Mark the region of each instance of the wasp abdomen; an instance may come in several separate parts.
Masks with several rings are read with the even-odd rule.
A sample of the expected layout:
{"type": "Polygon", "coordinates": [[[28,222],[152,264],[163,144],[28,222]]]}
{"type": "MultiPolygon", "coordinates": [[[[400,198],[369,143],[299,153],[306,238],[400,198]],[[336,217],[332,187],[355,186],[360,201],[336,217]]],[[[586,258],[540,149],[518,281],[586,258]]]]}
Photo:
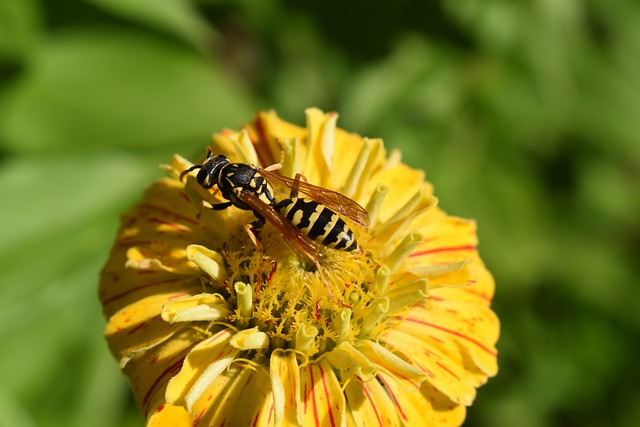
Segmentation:
{"type": "Polygon", "coordinates": [[[346,251],[354,251],[358,246],[354,234],[344,221],[340,216],[327,207],[311,199],[295,197],[279,201],[276,207],[287,220],[312,240],[325,246],[335,249],[346,251]]]}

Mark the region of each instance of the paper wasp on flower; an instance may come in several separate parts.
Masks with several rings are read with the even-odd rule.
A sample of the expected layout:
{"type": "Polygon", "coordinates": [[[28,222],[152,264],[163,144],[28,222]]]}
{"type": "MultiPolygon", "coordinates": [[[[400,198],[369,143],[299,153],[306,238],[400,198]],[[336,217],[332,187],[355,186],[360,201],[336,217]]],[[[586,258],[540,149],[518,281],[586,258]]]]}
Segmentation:
{"type": "Polygon", "coordinates": [[[263,168],[243,163],[231,163],[225,155],[212,156],[212,152],[208,148],[207,158],[203,164],[195,165],[179,174],[181,180],[190,172],[198,170],[196,177],[198,184],[207,189],[217,186],[226,202],[211,205],[213,210],[223,210],[233,205],[240,209],[252,211],[258,220],[251,224],[251,229],[260,229],[266,221],[275,228],[298,254],[312,261],[319,270],[319,262],[323,246],[341,251],[353,251],[359,249],[353,232],[342,218],[347,219],[366,228],[370,222],[367,211],[357,203],[341,193],[310,184],[298,173],[294,179],[275,173],[282,166],[278,164],[263,168]],[[289,198],[276,199],[273,186],[284,186],[290,190],[289,198]],[[299,197],[300,192],[309,197],[299,197]]]}

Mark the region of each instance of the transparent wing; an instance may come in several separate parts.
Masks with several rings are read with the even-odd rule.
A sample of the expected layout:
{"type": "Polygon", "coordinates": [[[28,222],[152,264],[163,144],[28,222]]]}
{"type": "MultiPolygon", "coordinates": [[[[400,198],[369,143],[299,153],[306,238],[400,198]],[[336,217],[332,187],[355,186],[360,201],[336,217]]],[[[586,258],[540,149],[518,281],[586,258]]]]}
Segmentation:
{"type": "Polygon", "coordinates": [[[299,191],[307,195],[314,200],[322,204],[338,214],[366,228],[369,226],[369,216],[367,211],[356,202],[341,193],[311,184],[301,180],[297,180],[287,177],[259,168],[259,172],[267,181],[281,184],[293,190],[299,191]]]}
{"type": "Polygon", "coordinates": [[[257,212],[281,234],[285,240],[300,257],[310,259],[317,266],[320,252],[317,245],[299,230],[279,212],[263,202],[251,191],[244,190],[239,193],[238,198],[244,202],[257,212]]]}

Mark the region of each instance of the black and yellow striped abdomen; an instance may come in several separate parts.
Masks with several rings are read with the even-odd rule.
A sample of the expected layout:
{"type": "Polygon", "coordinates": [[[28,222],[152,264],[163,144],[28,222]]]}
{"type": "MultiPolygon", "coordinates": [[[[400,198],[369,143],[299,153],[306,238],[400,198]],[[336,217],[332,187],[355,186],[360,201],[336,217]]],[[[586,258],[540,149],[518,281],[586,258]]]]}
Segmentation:
{"type": "Polygon", "coordinates": [[[293,225],[300,230],[313,241],[334,249],[346,251],[352,251],[358,248],[354,234],[344,221],[335,212],[323,205],[311,199],[294,197],[282,200],[277,203],[276,208],[293,225]]]}

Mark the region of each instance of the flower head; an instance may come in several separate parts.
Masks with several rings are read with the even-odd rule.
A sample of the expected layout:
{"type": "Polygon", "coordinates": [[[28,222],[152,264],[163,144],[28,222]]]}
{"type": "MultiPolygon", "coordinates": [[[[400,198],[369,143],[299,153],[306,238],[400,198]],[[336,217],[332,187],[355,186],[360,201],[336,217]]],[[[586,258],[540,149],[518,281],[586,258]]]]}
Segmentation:
{"type": "MultiPolygon", "coordinates": [[[[359,243],[359,250],[344,251],[317,244],[312,257],[292,244],[291,224],[275,227],[272,219],[251,229],[257,218],[253,211],[219,204],[227,202],[216,185],[206,189],[196,177],[195,165],[177,154],[164,168],[170,176],[149,186],[141,202],[123,217],[117,240],[101,276],[100,295],[108,321],[106,336],[111,350],[130,381],[137,403],[151,425],[460,425],[479,385],[497,373],[498,320],[489,307],[494,289],[493,279],[477,256],[475,222],[448,216],[441,209],[422,173],[403,164],[397,151],[387,155],[381,140],[362,138],[336,127],[337,115],[310,108],[305,129],[280,120],[273,112],[263,112],[238,132],[225,130],[213,137],[212,153],[224,155],[232,162],[262,167],[282,163],[281,174],[292,178],[299,173],[310,183],[346,196],[367,209],[371,221],[368,228],[344,218],[359,243]]],[[[278,200],[292,196],[275,193],[278,200]]]]}

